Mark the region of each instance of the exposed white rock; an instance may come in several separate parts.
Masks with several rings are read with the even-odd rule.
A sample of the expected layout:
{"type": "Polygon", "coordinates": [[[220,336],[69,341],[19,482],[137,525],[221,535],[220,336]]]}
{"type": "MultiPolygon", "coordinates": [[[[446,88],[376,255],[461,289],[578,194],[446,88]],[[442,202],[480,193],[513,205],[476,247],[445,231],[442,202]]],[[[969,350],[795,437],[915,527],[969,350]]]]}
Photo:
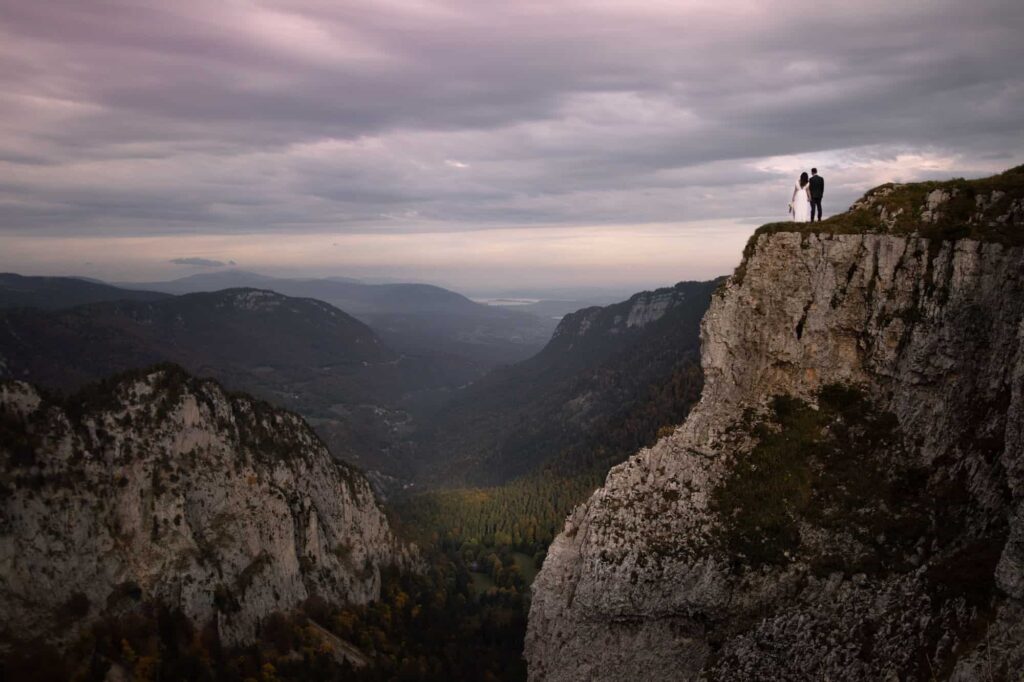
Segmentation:
{"type": "Polygon", "coordinates": [[[583,337],[592,334],[614,335],[624,333],[631,329],[642,328],[661,319],[672,309],[684,303],[687,299],[686,292],[677,287],[643,292],[635,295],[627,302],[615,306],[586,308],[566,316],[554,332],[553,338],[565,336],[583,337]],[[613,307],[620,312],[610,316],[608,310],[613,307]]]}
{"type": "Polygon", "coordinates": [[[925,223],[934,223],[941,215],[941,209],[952,197],[956,195],[956,191],[937,188],[928,193],[925,199],[925,203],[921,211],[921,220],[925,223]]]}
{"type": "MultiPolygon", "coordinates": [[[[716,296],[702,326],[702,362],[706,379],[702,400],[679,430],[610,471],[604,486],[572,513],[550,550],[535,584],[525,651],[531,680],[609,680],[932,679],[931,675],[961,680],[1000,679],[992,671],[1019,671],[1024,660],[1024,539],[1024,249],[976,241],[934,242],[914,236],[779,233],[759,236],[745,265],[716,296]],[[938,528],[942,505],[955,503],[935,494],[931,528],[898,562],[903,568],[853,574],[814,567],[825,545],[855,544],[841,533],[805,524],[800,530],[801,553],[788,563],[735,570],[721,544],[724,522],[710,502],[736,458],[752,444],[742,427],[750,412],[760,414],[774,395],[794,395],[813,404],[821,387],[835,383],[861,387],[881,409],[894,414],[908,448],[891,454],[894,466],[922,467],[936,491],[939,481],[957,481],[967,510],[957,527],[938,528]],[[979,573],[959,579],[957,572],[973,565],[979,573]]],[[[934,196],[927,211],[939,211],[948,197],[934,196]]]]}
{"type": "Polygon", "coordinates": [[[364,603],[379,596],[382,566],[413,564],[412,552],[396,540],[366,481],[357,471],[335,461],[301,418],[248,398],[228,395],[216,383],[192,379],[179,370],[167,369],[101,389],[73,412],[42,398],[26,384],[11,381],[0,385],[0,413],[5,421],[0,452],[3,494],[0,503],[0,612],[9,635],[66,641],[97,616],[134,608],[141,600],[158,600],[178,609],[200,626],[214,621],[224,643],[251,642],[260,621],[273,611],[289,611],[314,593],[330,601],[364,603]]]}
{"type": "Polygon", "coordinates": [[[233,290],[230,295],[221,303],[219,307],[232,306],[242,310],[259,311],[269,311],[279,307],[287,300],[284,296],[268,290],[248,289],[233,290]]]}
{"type": "Polygon", "coordinates": [[[659,319],[685,295],[674,290],[663,290],[656,292],[646,292],[638,296],[631,307],[626,323],[627,327],[643,327],[659,319]]]}

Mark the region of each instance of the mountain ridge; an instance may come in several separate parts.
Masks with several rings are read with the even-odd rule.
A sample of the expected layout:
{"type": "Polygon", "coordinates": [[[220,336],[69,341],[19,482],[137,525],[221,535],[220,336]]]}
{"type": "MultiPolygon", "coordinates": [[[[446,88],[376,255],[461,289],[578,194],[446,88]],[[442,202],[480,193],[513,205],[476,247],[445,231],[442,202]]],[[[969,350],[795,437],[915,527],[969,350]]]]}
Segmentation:
{"type": "Polygon", "coordinates": [[[165,299],[168,295],[158,292],[126,289],[107,284],[98,280],[76,277],[38,276],[27,276],[14,273],[0,273],[0,309],[26,307],[52,310],[86,304],[119,300],[154,301],[165,299]]]}
{"type": "Polygon", "coordinates": [[[159,289],[174,294],[222,289],[225,285],[249,285],[272,290],[285,295],[322,300],[343,310],[371,327],[391,347],[401,354],[429,357],[438,362],[464,365],[467,379],[480,375],[492,368],[526,359],[542,347],[555,327],[555,321],[531,314],[477,303],[458,293],[434,285],[405,283],[389,284],[370,284],[325,278],[288,279],[232,270],[225,272],[202,274],[163,283],[137,283],[130,286],[159,289]]]}
{"type": "Polygon", "coordinates": [[[265,288],[288,296],[347,301],[348,305],[336,305],[350,314],[354,312],[362,313],[379,310],[382,303],[386,303],[389,312],[408,311],[410,306],[428,304],[426,308],[414,308],[425,313],[445,309],[445,305],[472,309],[479,305],[461,294],[435,285],[416,283],[369,284],[350,278],[280,278],[248,271],[233,270],[224,272],[201,273],[173,280],[154,282],[126,282],[113,285],[177,295],[213,291],[228,288],[265,288]],[[387,302],[388,294],[394,292],[405,293],[404,298],[396,302],[387,302]],[[413,295],[418,293],[427,295],[417,301],[413,295]]]}
{"type": "Polygon", "coordinates": [[[167,360],[195,366],[230,366],[238,364],[267,362],[273,357],[281,364],[302,362],[316,366],[394,361],[397,357],[365,325],[334,307],[314,299],[299,299],[260,289],[228,289],[217,292],[189,294],[152,301],[104,301],[53,311],[10,310],[1,313],[5,334],[0,343],[10,364],[15,352],[25,356],[19,377],[27,376],[51,388],[66,388],[119,371],[167,360]],[[105,344],[120,347],[86,348],[84,354],[94,354],[100,367],[82,367],[83,348],[67,348],[69,366],[64,375],[61,367],[52,365],[59,353],[46,354],[39,363],[31,360],[40,346],[45,346],[48,330],[53,334],[92,337],[106,329],[110,332],[105,344]],[[288,328],[288,337],[303,346],[281,355],[280,332],[273,333],[269,323],[288,328]],[[188,343],[203,357],[199,361],[182,360],[181,351],[188,343]],[[313,331],[328,333],[334,341],[329,347],[317,342],[313,331]],[[38,324],[32,333],[16,333],[17,324],[38,324]],[[269,313],[281,319],[270,320],[269,313]]]}

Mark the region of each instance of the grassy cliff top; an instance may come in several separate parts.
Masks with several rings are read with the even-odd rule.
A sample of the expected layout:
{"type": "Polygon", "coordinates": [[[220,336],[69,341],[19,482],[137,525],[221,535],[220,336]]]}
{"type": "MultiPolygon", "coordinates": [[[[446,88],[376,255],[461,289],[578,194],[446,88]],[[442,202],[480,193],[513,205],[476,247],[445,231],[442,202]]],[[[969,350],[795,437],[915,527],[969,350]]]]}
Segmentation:
{"type": "Polygon", "coordinates": [[[760,235],[781,232],[833,234],[881,233],[886,234],[913,235],[944,240],[972,239],[1024,246],[1024,164],[994,176],[973,180],[958,179],[904,184],[888,183],[870,190],[847,211],[816,223],[777,222],[764,225],[755,232],[752,242],[760,235]]]}

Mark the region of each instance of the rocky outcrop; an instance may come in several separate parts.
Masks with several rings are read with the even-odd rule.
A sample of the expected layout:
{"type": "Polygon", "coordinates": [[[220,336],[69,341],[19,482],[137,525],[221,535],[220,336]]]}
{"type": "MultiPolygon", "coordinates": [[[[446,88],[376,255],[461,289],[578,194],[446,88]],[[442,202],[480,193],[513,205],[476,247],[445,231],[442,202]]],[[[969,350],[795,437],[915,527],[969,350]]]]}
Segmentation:
{"type": "Polygon", "coordinates": [[[700,300],[708,283],[682,282],[673,287],[641,292],[622,302],[613,305],[588,307],[564,316],[557,327],[545,352],[550,353],[553,348],[561,352],[574,350],[581,344],[608,344],[607,339],[586,337],[614,337],[644,328],[662,319],[674,310],[693,304],[693,300],[700,300]]]}
{"type": "Polygon", "coordinates": [[[1012,679],[1024,666],[1024,281],[1024,225],[1013,216],[1022,185],[1020,170],[995,179],[875,191],[851,213],[817,226],[781,224],[758,231],[738,271],[716,295],[702,325],[703,396],[682,428],[609,472],[605,485],[569,516],[535,583],[526,648],[531,680],[734,680],[805,679],[851,680],[1012,679]],[[908,230],[907,216],[942,231],[908,230]]]}
{"type": "Polygon", "coordinates": [[[228,394],[212,381],[194,379],[175,367],[167,366],[110,380],[63,401],[49,400],[25,382],[0,383],[0,608],[4,640],[70,641],[82,627],[102,616],[116,616],[147,602],[158,602],[179,610],[200,627],[213,623],[226,645],[251,641],[262,619],[273,612],[290,610],[314,594],[333,602],[364,603],[379,597],[382,568],[388,565],[410,566],[415,558],[394,536],[365,479],[355,470],[336,462],[300,417],[246,397],[228,394]]]}

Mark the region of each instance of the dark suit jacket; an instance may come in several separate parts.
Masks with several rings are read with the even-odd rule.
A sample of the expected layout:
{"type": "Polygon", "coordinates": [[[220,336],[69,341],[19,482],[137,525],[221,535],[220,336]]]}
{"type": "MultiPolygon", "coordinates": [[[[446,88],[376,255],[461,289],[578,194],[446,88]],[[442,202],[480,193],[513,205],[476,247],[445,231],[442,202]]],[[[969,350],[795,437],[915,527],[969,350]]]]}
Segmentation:
{"type": "Polygon", "coordinates": [[[809,182],[810,192],[811,198],[820,200],[823,196],[824,190],[824,180],[822,176],[818,175],[814,175],[810,177],[809,182]]]}

